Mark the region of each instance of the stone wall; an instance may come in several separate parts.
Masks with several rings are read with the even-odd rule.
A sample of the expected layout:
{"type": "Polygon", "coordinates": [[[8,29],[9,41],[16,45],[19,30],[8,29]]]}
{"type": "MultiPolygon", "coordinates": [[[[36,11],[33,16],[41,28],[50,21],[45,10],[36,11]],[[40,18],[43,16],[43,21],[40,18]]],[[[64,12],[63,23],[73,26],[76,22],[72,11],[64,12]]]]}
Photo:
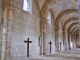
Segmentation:
{"type": "Polygon", "coordinates": [[[50,46],[49,42],[51,41],[52,42],[51,47],[51,54],[55,53],[55,34],[54,27],[50,24],[47,23],[45,36],[46,46],[46,51],[47,55],[50,54],[50,46]]]}
{"type": "Polygon", "coordinates": [[[16,7],[20,9],[22,9],[23,5],[23,0],[11,0],[15,6],[16,7]]]}
{"type": "MultiPolygon", "coordinates": [[[[28,4],[29,8],[28,6],[28,12],[36,16],[38,16],[38,12],[37,7],[35,1],[36,0],[28,0],[28,4]]],[[[23,10],[23,0],[12,0],[12,1],[16,7],[22,10],[23,10]]]]}
{"type": "MultiPolygon", "coordinates": [[[[60,28],[59,35],[59,51],[63,51],[64,50],[63,43],[63,32],[60,28]]],[[[65,45],[65,47],[66,47],[66,46],[65,45]]]]}
{"type": "Polygon", "coordinates": [[[76,40],[75,38],[76,42],[76,47],[79,48],[80,48],[80,40],[79,39],[80,37],[76,35],[76,40]]]}
{"type": "Polygon", "coordinates": [[[37,8],[36,3],[37,2],[33,1],[32,10],[32,14],[38,17],[38,12],[37,8]]]}
{"type": "Polygon", "coordinates": [[[24,43],[24,41],[27,41],[27,38],[30,38],[30,41],[32,41],[32,44],[31,42],[29,48],[30,46],[30,51],[29,49],[30,53],[29,52],[30,57],[32,57],[39,56],[40,52],[40,48],[38,42],[39,44],[39,37],[40,33],[39,29],[40,31],[39,24],[39,18],[34,16],[34,15],[29,14],[29,13],[22,10],[16,9],[15,7],[13,14],[14,12],[13,17],[14,15],[12,22],[12,26],[11,30],[12,28],[11,33],[12,33],[11,36],[11,42],[12,40],[11,45],[11,52],[12,60],[22,60],[22,57],[24,60],[27,56],[27,43],[24,43]]]}

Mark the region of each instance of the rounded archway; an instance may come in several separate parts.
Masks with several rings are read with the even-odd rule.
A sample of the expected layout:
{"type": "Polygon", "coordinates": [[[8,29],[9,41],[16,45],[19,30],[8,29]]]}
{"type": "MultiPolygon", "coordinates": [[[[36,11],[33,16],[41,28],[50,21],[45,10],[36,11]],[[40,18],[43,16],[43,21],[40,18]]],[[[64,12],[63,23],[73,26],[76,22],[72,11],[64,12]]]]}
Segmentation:
{"type": "Polygon", "coordinates": [[[68,36],[67,29],[71,24],[75,23],[76,21],[77,23],[79,18],[78,17],[74,17],[72,18],[71,18],[67,20],[66,21],[63,26],[63,40],[64,48],[66,45],[67,48],[64,49],[68,49],[68,45],[67,43],[67,47],[66,44],[68,41],[68,36]],[[68,26],[68,27],[67,27],[67,26],[68,26]]]}
{"type": "Polygon", "coordinates": [[[76,48],[80,48],[80,41],[79,40],[80,36],[79,38],[80,29],[78,29],[74,31],[74,38],[75,46],[76,48]]]}

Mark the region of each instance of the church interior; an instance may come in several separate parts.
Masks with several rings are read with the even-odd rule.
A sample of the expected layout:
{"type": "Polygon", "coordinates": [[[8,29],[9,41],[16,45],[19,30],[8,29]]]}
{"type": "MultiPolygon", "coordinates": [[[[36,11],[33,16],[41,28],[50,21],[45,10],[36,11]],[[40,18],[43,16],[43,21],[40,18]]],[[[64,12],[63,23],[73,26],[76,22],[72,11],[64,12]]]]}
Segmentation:
{"type": "Polygon", "coordinates": [[[80,0],[0,0],[0,60],[80,60],[80,18],[79,20],[80,14],[80,0]]]}

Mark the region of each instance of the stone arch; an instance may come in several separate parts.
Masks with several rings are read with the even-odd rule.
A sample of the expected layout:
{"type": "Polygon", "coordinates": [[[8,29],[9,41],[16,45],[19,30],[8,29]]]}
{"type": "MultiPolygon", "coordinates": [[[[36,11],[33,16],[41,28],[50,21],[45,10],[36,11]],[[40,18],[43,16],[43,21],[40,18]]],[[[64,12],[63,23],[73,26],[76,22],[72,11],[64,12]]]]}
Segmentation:
{"type": "MultiPolygon", "coordinates": [[[[56,31],[55,34],[55,39],[56,37],[55,41],[58,40],[59,40],[59,22],[61,21],[60,18],[64,16],[66,14],[70,13],[74,13],[78,14],[78,10],[76,9],[69,9],[62,11],[57,17],[55,21],[55,28],[56,26],[55,31],[56,31]]],[[[64,46],[64,41],[66,40],[63,40],[63,44],[64,46]]]]}
{"type": "Polygon", "coordinates": [[[80,29],[79,26],[75,26],[71,31],[72,36],[76,30],[79,29],[80,29]]]}
{"type": "Polygon", "coordinates": [[[46,20],[47,14],[53,4],[56,3],[55,0],[46,0],[42,7],[40,17],[41,18],[40,25],[41,28],[40,29],[41,33],[44,32],[45,26],[44,22],[46,22],[47,18],[46,20]]]}
{"type": "Polygon", "coordinates": [[[70,13],[74,13],[78,14],[78,10],[76,9],[68,9],[66,10],[65,10],[60,13],[59,14],[56,19],[55,24],[56,27],[59,27],[59,22],[61,21],[60,18],[64,15],[70,13]]]}
{"type": "MultiPolygon", "coordinates": [[[[41,16],[40,14],[41,18],[46,18],[46,16],[48,12],[52,5],[56,3],[56,0],[46,0],[43,5],[41,11],[41,16]]],[[[76,2],[76,1],[75,0],[75,2],[76,2]]]]}
{"type": "MultiPolygon", "coordinates": [[[[45,1],[41,9],[40,14],[40,33],[41,37],[44,36],[46,28],[46,24],[47,18],[46,19],[49,9],[50,11],[51,6],[55,3],[55,0],[45,0],[45,1]]],[[[42,48],[43,50],[43,54],[42,52],[43,55],[46,54],[45,49],[45,41],[46,40],[42,39],[44,44],[43,43],[44,48],[42,48]]]]}
{"type": "Polygon", "coordinates": [[[79,28],[75,26],[78,26],[78,25],[76,25],[70,28],[71,35],[72,37],[71,37],[74,42],[74,31],[78,30],[79,28]],[[75,30],[71,31],[72,29],[73,28],[75,30]],[[74,28],[73,27],[74,27],[74,28]],[[75,29],[74,28],[75,28],[75,29]]]}
{"type": "Polygon", "coordinates": [[[80,29],[76,29],[73,33],[75,33],[71,36],[74,36],[72,38],[74,43],[74,47],[77,47],[77,42],[79,38],[78,34],[79,36],[79,31],[80,29]]]}
{"type": "Polygon", "coordinates": [[[79,22],[74,22],[76,23],[71,24],[67,30],[67,32],[70,32],[70,28],[76,25],[79,25],[79,22]]]}
{"type": "Polygon", "coordinates": [[[65,30],[65,26],[71,22],[76,21],[78,21],[79,18],[78,17],[74,17],[69,19],[64,23],[63,28],[63,32],[65,30]]]}
{"type": "Polygon", "coordinates": [[[51,23],[53,26],[54,22],[54,13],[51,7],[49,11],[51,15],[51,23]]]}
{"type": "MultiPolygon", "coordinates": [[[[56,29],[55,27],[56,35],[55,33],[55,38],[57,38],[56,34],[57,36],[59,32],[59,22],[61,21],[60,18],[64,16],[63,15],[70,13],[74,13],[78,14],[78,10],[76,9],[69,9],[62,11],[57,17],[55,23],[56,29]]],[[[64,30],[63,33],[64,35],[64,30]]],[[[63,42],[64,44],[64,39],[63,42]]]]}
{"type": "Polygon", "coordinates": [[[69,23],[73,22],[77,22],[79,18],[78,17],[74,17],[69,19],[64,23],[63,28],[63,44],[65,44],[65,39],[66,41],[68,37],[67,36],[66,27],[69,23]]]}
{"type": "Polygon", "coordinates": [[[78,29],[74,31],[74,37],[78,32],[79,34],[80,29],[78,29]]]}
{"type": "Polygon", "coordinates": [[[74,36],[75,38],[76,34],[80,32],[80,29],[78,29],[74,31],[74,36]]]}
{"type": "Polygon", "coordinates": [[[41,18],[46,18],[47,14],[50,9],[52,5],[56,3],[55,0],[46,0],[43,5],[41,11],[41,18]]]}
{"type": "MultiPolygon", "coordinates": [[[[74,31],[74,39],[76,40],[76,34],[80,32],[80,29],[78,29],[74,31]]],[[[77,41],[75,41],[75,42],[76,42],[77,41]]]]}
{"type": "Polygon", "coordinates": [[[49,24],[53,24],[51,23],[52,21],[52,14],[50,10],[49,11],[47,15],[47,21],[45,21],[49,24]]]}
{"type": "Polygon", "coordinates": [[[79,24],[79,22],[75,22],[73,23],[69,26],[67,30],[68,34],[68,42],[70,45],[69,41],[69,37],[70,39],[69,34],[71,34],[70,29],[72,27],[79,24]]]}
{"type": "Polygon", "coordinates": [[[71,31],[72,32],[71,30],[73,30],[71,29],[75,27],[80,25],[77,24],[72,26],[71,27],[70,29],[69,27],[69,31],[72,35],[71,31]]]}

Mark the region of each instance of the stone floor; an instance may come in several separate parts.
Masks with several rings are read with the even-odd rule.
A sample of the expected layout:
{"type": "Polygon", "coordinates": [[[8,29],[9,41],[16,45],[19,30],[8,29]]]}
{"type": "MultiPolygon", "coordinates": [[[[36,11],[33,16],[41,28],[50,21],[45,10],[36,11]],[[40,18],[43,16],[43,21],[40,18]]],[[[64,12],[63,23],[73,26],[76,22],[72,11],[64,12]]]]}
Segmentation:
{"type": "MultiPolygon", "coordinates": [[[[78,48],[76,48],[76,49],[64,51],[59,53],[54,54],[45,56],[43,57],[39,57],[29,58],[25,59],[27,58],[23,59],[20,60],[80,60],[80,49],[78,48]]],[[[13,59],[16,60],[18,59],[13,59]]]]}
{"type": "Polygon", "coordinates": [[[44,56],[45,57],[33,58],[27,59],[30,60],[80,60],[80,49],[78,48],[76,48],[76,49],[64,51],[56,54],[44,56]]]}

